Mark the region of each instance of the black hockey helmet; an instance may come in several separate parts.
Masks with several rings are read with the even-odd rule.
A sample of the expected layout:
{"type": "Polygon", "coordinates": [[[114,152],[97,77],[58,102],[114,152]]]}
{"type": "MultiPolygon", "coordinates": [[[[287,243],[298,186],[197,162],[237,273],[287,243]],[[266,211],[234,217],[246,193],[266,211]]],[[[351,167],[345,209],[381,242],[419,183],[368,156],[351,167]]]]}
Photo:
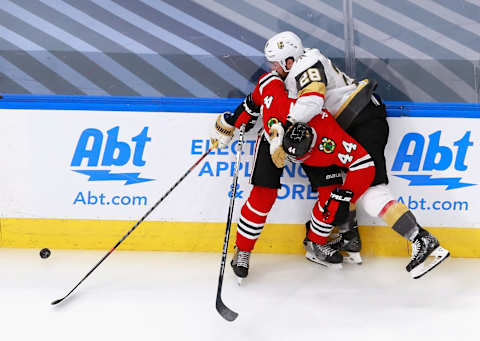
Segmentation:
{"type": "Polygon", "coordinates": [[[285,134],[282,142],[283,148],[288,155],[300,158],[306,154],[309,150],[311,146],[313,139],[313,133],[312,128],[305,123],[297,122],[288,128],[285,134]]]}

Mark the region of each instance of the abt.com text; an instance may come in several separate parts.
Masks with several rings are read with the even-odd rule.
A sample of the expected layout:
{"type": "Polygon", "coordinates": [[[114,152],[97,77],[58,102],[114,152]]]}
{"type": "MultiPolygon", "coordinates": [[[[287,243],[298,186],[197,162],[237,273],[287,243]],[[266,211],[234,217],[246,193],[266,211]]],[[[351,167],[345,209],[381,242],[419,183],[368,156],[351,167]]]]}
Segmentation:
{"type": "Polygon", "coordinates": [[[447,211],[469,211],[469,205],[468,201],[437,200],[430,202],[423,198],[415,198],[411,196],[406,197],[408,198],[400,197],[399,196],[398,201],[404,204],[411,210],[424,210],[447,211]]]}
{"type": "Polygon", "coordinates": [[[102,205],[125,206],[147,206],[147,196],[129,195],[106,195],[103,193],[97,194],[90,191],[86,192],[80,192],[77,193],[73,201],[73,205],[102,205]]]}

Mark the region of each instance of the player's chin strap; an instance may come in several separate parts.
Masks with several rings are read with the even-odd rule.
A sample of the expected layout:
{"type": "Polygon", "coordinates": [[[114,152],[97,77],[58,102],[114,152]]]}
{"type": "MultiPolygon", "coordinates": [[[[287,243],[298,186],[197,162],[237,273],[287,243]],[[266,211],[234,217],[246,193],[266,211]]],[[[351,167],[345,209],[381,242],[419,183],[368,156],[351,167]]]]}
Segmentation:
{"type": "Polygon", "coordinates": [[[233,212],[237,186],[240,161],[244,139],[245,127],[243,123],[239,130],[239,139],[236,151],[236,161],[234,170],[233,181],[231,189],[231,195],[227,218],[226,229],[223,248],[220,269],[217,291],[216,302],[216,309],[222,317],[228,321],[233,321],[238,317],[238,313],[235,312],[227,307],[223,302],[221,296],[222,287],[227,253],[233,212]]]}

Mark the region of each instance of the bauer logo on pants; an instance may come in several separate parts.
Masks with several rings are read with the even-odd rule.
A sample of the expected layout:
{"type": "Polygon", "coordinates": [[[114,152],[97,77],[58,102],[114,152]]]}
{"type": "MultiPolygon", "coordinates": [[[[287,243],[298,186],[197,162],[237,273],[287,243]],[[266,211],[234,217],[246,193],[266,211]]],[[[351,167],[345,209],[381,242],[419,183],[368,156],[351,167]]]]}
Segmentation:
{"type": "Polygon", "coordinates": [[[152,141],[148,134],[148,127],[144,127],[139,133],[128,141],[119,141],[119,133],[120,127],[116,126],[104,132],[98,129],[92,128],[85,129],[81,134],[76,145],[71,163],[72,171],[88,176],[88,181],[123,181],[124,186],[154,180],[154,179],[140,177],[140,172],[113,172],[110,167],[128,166],[128,168],[145,166],[146,162],[142,157],[148,142],[152,141]]]}

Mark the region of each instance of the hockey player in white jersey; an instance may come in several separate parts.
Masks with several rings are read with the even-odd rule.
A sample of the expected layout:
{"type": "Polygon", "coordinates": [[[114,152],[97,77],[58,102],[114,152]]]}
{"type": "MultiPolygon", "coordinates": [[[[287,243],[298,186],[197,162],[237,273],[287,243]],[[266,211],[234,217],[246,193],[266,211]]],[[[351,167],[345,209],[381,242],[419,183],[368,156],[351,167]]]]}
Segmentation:
{"type": "MultiPolygon", "coordinates": [[[[289,31],[277,34],[267,41],[265,48],[265,55],[267,59],[279,73],[286,75],[285,84],[290,96],[297,99],[288,116],[288,122],[307,122],[324,109],[334,116],[341,127],[362,145],[375,160],[376,174],[371,186],[363,196],[364,208],[369,215],[382,218],[390,227],[412,243],[412,251],[411,260],[405,268],[414,278],[419,278],[438,265],[449,256],[449,252],[441,247],[437,239],[418,224],[414,215],[405,205],[395,200],[387,185],[388,181],[384,151],[388,139],[389,129],[386,117],[386,109],[379,96],[373,93],[377,83],[368,80],[356,81],[341,71],[325,56],[317,49],[304,49],[300,37],[289,31]],[[427,264],[426,259],[432,255],[434,260],[427,264]],[[303,50],[303,54],[299,55],[298,50],[303,50]]],[[[357,248],[359,252],[359,237],[356,228],[355,207],[351,207],[350,218],[340,227],[341,237],[332,244],[347,252],[348,234],[350,239],[358,239],[357,248]]],[[[358,258],[353,260],[359,262],[358,258]]]]}

